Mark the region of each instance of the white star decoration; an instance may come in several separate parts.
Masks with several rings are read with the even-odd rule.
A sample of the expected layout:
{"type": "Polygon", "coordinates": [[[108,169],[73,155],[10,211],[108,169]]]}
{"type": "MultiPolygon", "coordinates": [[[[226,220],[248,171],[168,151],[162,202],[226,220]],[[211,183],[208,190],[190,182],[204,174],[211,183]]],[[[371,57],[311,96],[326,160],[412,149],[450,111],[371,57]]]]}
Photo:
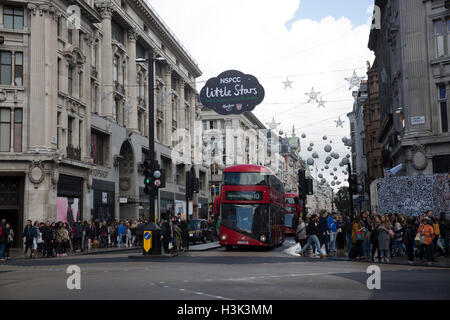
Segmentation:
{"type": "Polygon", "coordinates": [[[318,101],[318,97],[321,92],[315,92],[313,87],[310,93],[305,93],[305,95],[307,95],[309,99],[307,103],[310,103],[312,101],[320,102],[318,101]]]}
{"type": "Polygon", "coordinates": [[[350,90],[354,87],[360,88],[361,81],[366,77],[358,77],[356,73],[356,71],[354,71],[352,77],[350,78],[345,78],[346,81],[349,82],[350,86],[349,90],[350,90]]]}
{"type": "Polygon", "coordinates": [[[281,82],[285,85],[284,89],[291,88],[292,90],[292,83],[294,83],[294,81],[291,81],[287,78],[285,82],[281,82]]]}
{"type": "Polygon", "coordinates": [[[336,127],[340,127],[339,126],[343,128],[343,123],[345,123],[345,121],[342,121],[340,117],[340,115],[338,119],[339,120],[335,120],[336,124],[336,127]]]}
{"type": "Polygon", "coordinates": [[[323,99],[321,96],[318,101],[319,105],[318,104],[318,108],[322,107],[325,108],[325,103],[328,101],[323,101],[323,99]]]}
{"type": "Polygon", "coordinates": [[[266,121],[266,123],[269,127],[270,129],[274,130],[278,129],[276,128],[282,123],[277,123],[274,118],[273,118],[271,123],[267,123],[266,121]]]}

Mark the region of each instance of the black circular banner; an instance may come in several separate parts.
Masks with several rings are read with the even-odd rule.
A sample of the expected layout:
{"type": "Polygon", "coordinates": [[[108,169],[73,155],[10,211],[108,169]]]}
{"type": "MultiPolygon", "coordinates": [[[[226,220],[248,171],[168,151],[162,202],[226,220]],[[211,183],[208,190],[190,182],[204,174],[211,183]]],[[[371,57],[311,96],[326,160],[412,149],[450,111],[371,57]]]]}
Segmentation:
{"type": "Polygon", "coordinates": [[[248,75],[236,70],[230,70],[222,73],[218,76],[207,81],[200,93],[200,100],[204,106],[222,115],[236,114],[240,114],[254,110],[256,106],[264,100],[265,93],[264,89],[257,79],[253,75],[248,75]]]}

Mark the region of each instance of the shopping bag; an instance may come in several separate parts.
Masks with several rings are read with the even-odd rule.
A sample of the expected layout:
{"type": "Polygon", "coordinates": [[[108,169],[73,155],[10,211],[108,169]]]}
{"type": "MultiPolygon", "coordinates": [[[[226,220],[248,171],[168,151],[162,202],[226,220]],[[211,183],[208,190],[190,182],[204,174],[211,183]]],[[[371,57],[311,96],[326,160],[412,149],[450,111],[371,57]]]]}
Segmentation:
{"type": "Polygon", "coordinates": [[[420,246],[421,244],[421,237],[419,233],[418,233],[415,238],[415,240],[416,246],[420,246]]]}
{"type": "Polygon", "coordinates": [[[444,252],[445,250],[445,242],[444,238],[441,238],[441,236],[438,240],[437,244],[439,248],[441,248],[444,252]]]}

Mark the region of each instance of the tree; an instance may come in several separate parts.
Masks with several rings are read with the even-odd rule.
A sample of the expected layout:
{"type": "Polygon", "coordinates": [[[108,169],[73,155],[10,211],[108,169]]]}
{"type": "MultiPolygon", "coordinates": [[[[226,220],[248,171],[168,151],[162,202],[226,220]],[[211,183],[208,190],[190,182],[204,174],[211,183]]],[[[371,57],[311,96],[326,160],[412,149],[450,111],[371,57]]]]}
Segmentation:
{"type": "Polygon", "coordinates": [[[341,187],[334,197],[334,202],[338,211],[342,213],[350,213],[350,202],[349,188],[347,187],[341,187]]]}

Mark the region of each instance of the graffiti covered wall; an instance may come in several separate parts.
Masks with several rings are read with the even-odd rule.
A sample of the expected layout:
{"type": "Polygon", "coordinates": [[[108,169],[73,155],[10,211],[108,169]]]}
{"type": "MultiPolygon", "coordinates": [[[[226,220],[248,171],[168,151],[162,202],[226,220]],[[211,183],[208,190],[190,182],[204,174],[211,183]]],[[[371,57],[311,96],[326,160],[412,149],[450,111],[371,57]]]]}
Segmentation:
{"type": "Polygon", "coordinates": [[[393,177],[375,180],[376,190],[376,196],[371,198],[376,200],[376,210],[380,213],[402,213],[406,215],[417,215],[428,210],[433,210],[434,215],[438,215],[442,212],[450,213],[450,175],[444,174],[435,174],[435,175],[393,177]]]}

